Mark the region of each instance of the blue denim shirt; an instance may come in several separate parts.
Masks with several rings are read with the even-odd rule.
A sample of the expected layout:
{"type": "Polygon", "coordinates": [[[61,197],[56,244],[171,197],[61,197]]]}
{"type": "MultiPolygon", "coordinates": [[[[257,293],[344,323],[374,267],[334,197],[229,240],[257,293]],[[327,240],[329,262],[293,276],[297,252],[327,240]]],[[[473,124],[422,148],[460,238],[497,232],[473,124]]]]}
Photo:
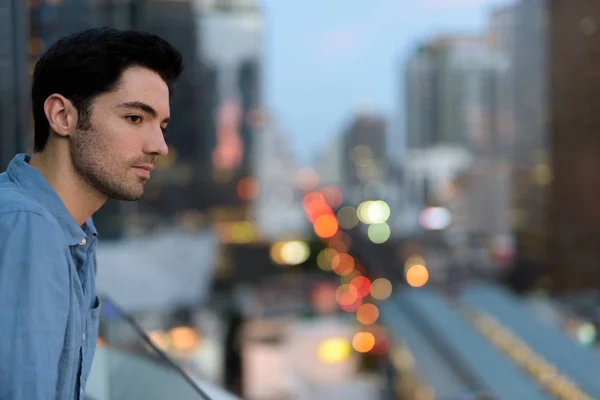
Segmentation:
{"type": "Polygon", "coordinates": [[[13,159],[5,173],[0,174],[0,399],[21,400],[82,399],[94,355],[98,331],[99,301],[95,288],[97,233],[91,219],[81,227],[72,218],[61,199],[40,173],[28,164],[30,155],[20,154],[13,159]]]}

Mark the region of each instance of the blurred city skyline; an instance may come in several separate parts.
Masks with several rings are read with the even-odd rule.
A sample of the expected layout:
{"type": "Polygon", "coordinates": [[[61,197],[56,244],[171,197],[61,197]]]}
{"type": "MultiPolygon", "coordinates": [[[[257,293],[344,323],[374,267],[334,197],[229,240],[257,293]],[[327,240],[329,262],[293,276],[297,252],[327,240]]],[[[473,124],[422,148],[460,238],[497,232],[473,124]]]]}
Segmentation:
{"type": "Polygon", "coordinates": [[[345,2],[318,2],[314,0],[299,2],[285,2],[274,0],[260,0],[264,22],[264,81],[265,107],[278,121],[284,132],[290,137],[294,152],[301,164],[310,164],[327,143],[340,133],[351,120],[354,110],[366,106],[376,114],[383,114],[390,122],[390,144],[401,147],[398,152],[403,152],[405,137],[403,70],[405,61],[420,42],[438,34],[483,33],[489,21],[490,12],[497,7],[515,3],[511,0],[426,0],[418,2],[400,2],[393,0],[379,0],[368,4],[354,0],[345,2]],[[289,57],[292,48],[297,57],[289,57]]]}

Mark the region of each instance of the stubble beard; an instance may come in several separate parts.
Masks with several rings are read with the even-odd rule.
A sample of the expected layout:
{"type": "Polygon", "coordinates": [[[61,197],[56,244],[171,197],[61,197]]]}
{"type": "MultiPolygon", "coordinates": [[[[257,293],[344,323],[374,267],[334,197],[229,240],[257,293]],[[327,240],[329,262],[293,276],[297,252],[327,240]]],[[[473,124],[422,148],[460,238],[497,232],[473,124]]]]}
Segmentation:
{"type": "MultiPolygon", "coordinates": [[[[122,173],[119,173],[121,166],[114,163],[108,155],[109,151],[97,133],[89,123],[84,123],[78,126],[78,131],[72,143],[71,154],[74,170],[81,179],[91,190],[96,191],[105,196],[111,199],[126,201],[137,201],[143,194],[143,185],[141,182],[137,184],[131,182],[127,182],[122,173]]],[[[128,165],[123,169],[127,172],[128,165]]]]}

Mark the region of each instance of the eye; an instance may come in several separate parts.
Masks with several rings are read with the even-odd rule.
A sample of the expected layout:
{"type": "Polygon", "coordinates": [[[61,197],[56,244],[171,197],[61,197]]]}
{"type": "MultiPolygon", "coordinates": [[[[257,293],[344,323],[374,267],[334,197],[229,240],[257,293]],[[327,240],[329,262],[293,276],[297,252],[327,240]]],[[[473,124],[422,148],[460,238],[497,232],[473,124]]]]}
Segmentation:
{"type": "Polygon", "coordinates": [[[142,122],[142,117],[138,115],[130,115],[125,117],[128,121],[134,124],[138,124],[142,122]]]}
{"type": "Polygon", "coordinates": [[[167,132],[168,127],[166,125],[165,127],[161,127],[161,130],[163,134],[166,134],[167,132]]]}

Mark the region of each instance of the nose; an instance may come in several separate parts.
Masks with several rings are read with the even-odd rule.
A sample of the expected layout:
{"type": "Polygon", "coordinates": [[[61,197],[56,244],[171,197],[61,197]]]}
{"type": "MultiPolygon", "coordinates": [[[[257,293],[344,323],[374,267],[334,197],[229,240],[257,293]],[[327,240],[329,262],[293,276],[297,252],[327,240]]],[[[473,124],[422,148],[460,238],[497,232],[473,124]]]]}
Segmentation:
{"type": "Polygon", "coordinates": [[[145,151],[146,154],[149,154],[161,156],[165,156],[169,153],[168,147],[165,140],[163,132],[160,127],[154,130],[146,142],[145,151]]]}

